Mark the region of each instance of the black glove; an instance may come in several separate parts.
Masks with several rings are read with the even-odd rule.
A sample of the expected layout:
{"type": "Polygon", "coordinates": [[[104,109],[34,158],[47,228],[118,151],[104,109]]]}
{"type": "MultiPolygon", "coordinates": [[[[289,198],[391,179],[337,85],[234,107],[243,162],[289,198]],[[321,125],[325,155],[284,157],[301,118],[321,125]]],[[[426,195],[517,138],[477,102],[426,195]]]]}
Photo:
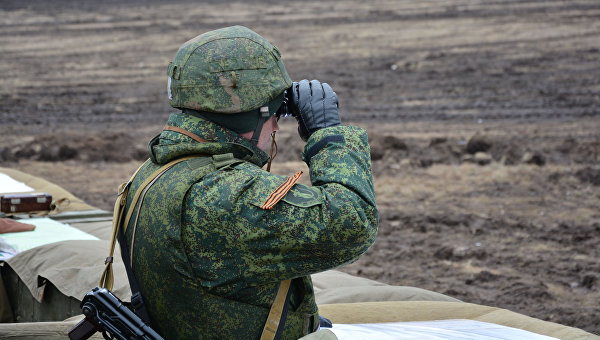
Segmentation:
{"type": "Polygon", "coordinates": [[[316,131],[323,128],[341,125],[341,121],[338,110],[338,99],[336,94],[327,83],[321,83],[317,80],[307,81],[309,80],[302,80],[299,82],[293,82],[291,90],[293,104],[298,111],[296,117],[299,123],[298,130],[301,138],[305,141],[316,131]]]}

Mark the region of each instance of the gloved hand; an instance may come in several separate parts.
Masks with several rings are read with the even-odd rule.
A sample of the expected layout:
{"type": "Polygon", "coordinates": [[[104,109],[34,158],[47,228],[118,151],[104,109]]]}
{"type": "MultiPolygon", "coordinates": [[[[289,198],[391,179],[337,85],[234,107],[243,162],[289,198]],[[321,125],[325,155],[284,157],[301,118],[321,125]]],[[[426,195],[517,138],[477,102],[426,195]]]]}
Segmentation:
{"type": "Polygon", "coordinates": [[[291,90],[293,104],[298,111],[296,116],[299,124],[298,129],[300,137],[305,141],[316,131],[323,128],[341,125],[341,121],[338,109],[338,99],[336,94],[327,83],[321,83],[317,80],[307,81],[309,80],[302,80],[299,82],[293,82],[291,90]]]}

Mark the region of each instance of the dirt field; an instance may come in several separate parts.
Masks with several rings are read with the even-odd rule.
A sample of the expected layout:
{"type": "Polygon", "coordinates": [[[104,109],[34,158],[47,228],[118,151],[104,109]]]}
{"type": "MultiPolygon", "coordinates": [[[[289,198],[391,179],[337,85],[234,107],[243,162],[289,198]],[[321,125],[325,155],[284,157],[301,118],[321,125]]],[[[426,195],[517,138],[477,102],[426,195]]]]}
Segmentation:
{"type": "MultiPolygon", "coordinates": [[[[146,141],[159,132],[170,111],[166,95],[166,67],[180,44],[202,32],[240,23],[269,38],[280,50],[292,79],[314,78],[330,83],[339,96],[343,121],[364,127],[370,134],[377,199],[381,214],[379,239],[366,255],[343,271],[395,284],[422,287],[476,303],[502,307],[536,317],[600,333],[600,29],[600,4],[597,0],[541,1],[492,0],[488,1],[320,1],[300,2],[248,1],[235,3],[176,1],[166,5],[158,1],[2,1],[0,5],[0,164],[40,175],[59,184],[96,206],[111,210],[116,189],[146,156],[146,141]]],[[[292,122],[284,124],[278,138],[280,152],[273,170],[286,175],[304,166],[299,159],[301,144],[292,122]]]]}

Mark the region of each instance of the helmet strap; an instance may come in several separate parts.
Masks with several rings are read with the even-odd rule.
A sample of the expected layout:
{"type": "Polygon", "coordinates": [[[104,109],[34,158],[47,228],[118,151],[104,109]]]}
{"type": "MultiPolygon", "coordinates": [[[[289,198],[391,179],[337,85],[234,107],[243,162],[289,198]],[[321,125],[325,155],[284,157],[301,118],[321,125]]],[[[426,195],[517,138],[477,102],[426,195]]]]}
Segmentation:
{"type": "Polygon", "coordinates": [[[260,114],[261,114],[257,122],[257,125],[255,130],[251,139],[251,141],[256,147],[258,144],[258,140],[259,140],[263,125],[271,116],[269,112],[269,108],[268,106],[264,106],[260,108],[260,114]]]}
{"type": "Polygon", "coordinates": [[[278,149],[277,148],[277,144],[275,140],[275,136],[276,132],[275,130],[271,135],[272,141],[271,139],[270,157],[268,162],[266,171],[269,172],[270,172],[271,164],[274,158],[276,157],[278,149]]]}

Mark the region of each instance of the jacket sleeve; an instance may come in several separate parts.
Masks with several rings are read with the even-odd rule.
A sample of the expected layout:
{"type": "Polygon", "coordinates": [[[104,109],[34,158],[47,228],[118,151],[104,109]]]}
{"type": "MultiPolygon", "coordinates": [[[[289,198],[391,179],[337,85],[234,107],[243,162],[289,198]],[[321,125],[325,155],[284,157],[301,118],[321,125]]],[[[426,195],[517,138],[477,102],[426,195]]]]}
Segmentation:
{"type": "Polygon", "coordinates": [[[378,214],[375,199],[367,134],[363,129],[349,126],[339,126],[319,130],[310,137],[303,152],[303,158],[309,167],[312,186],[297,184],[271,209],[265,210],[261,206],[269,194],[286,179],[249,165],[238,166],[228,174],[217,174],[207,177],[196,188],[190,203],[193,209],[186,212],[189,228],[185,228],[183,236],[194,271],[204,287],[217,287],[260,284],[308,275],[340,266],[354,261],[369,249],[377,236],[378,214]]]}
{"type": "MultiPolygon", "coordinates": [[[[272,235],[277,241],[271,242],[275,247],[269,250],[272,256],[267,256],[255,262],[256,279],[272,276],[274,280],[302,276],[338,267],[356,260],[369,249],[377,236],[378,224],[378,214],[376,206],[368,141],[366,132],[361,128],[340,126],[323,129],[314,133],[307,142],[302,156],[309,167],[312,187],[297,184],[272,210],[263,215],[263,222],[276,234],[272,235]],[[319,204],[310,205],[311,200],[301,198],[312,192],[312,201],[319,204]]],[[[256,253],[267,250],[257,246],[256,253]]]]}

